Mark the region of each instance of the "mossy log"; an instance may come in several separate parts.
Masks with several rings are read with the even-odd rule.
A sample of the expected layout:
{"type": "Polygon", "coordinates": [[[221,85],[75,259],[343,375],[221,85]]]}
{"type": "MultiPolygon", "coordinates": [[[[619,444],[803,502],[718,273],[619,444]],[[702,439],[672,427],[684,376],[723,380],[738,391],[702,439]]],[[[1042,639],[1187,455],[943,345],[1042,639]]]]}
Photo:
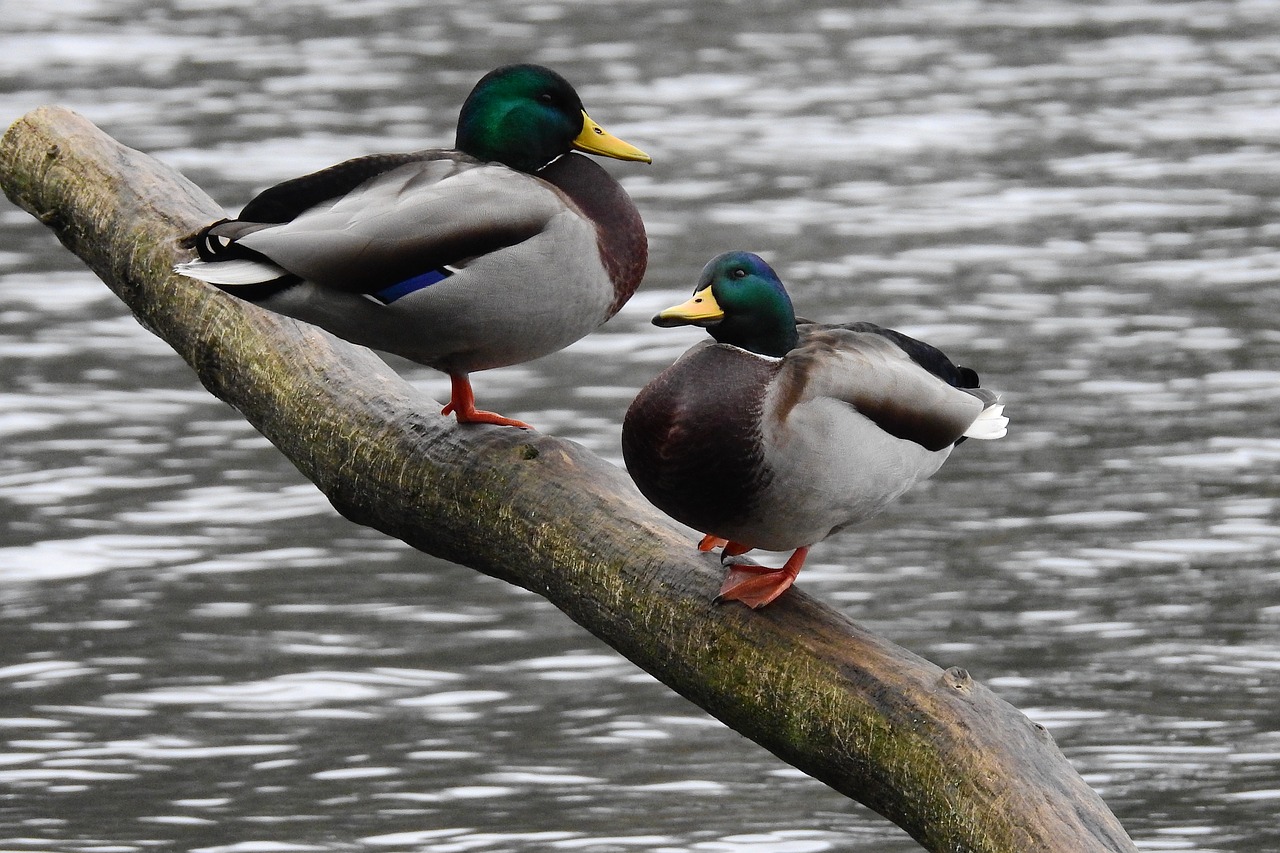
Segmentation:
{"type": "Polygon", "coordinates": [[[0,179],[9,198],[43,222],[125,302],[143,324],[171,345],[212,393],[235,407],[319,487],[341,514],[421,549],[536,592],[660,681],[794,766],[891,819],[931,851],[1084,853],[1137,850],[1114,816],[1068,764],[1047,732],[959,669],[945,670],[867,631],[797,588],[763,611],[712,604],[722,573],[716,557],[696,553],[690,535],[645,503],[623,472],[569,441],[509,428],[458,425],[371,352],[171,273],[174,262],[185,258],[177,239],[223,213],[212,200],[180,175],[147,156],[123,146],[71,111],[46,106],[17,120],[0,142],[0,179]]]}

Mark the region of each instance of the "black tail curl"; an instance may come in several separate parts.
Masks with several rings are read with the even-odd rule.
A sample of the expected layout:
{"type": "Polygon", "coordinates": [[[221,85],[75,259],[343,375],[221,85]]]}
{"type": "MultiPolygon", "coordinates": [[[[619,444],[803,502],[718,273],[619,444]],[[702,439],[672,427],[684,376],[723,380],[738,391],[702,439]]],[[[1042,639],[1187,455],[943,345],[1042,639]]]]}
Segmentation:
{"type": "Polygon", "coordinates": [[[263,257],[237,246],[229,238],[215,236],[211,232],[217,227],[234,220],[222,218],[181,239],[179,244],[182,248],[195,251],[200,260],[207,262],[214,262],[233,259],[247,258],[257,255],[257,260],[263,257]],[[240,251],[232,251],[233,247],[240,251]]]}
{"type": "Polygon", "coordinates": [[[202,260],[208,262],[225,258],[214,258],[214,253],[209,245],[209,233],[211,229],[231,220],[224,218],[203,227],[197,231],[181,238],[178,243],[179,247],[183,249],[196,251],[198,257],[202,260]]]}
{"type": "MultiPolygon", "coordinates": [[[[239,244],[234,238],[217,232],[218,230],[231,231],[237,235],[251,232],[267,226],[224,218],[212,223],[180,240],[179,244],[182,248],[195,251],[200,260],[209,263],[233,260],[252,260],[275,266],[274,262],[262,254],[239,244]]],[[[302,282],[302,278],[291,273],[287,273],[277,278],[255,283],[228,285],[210,282],[214,286],[249,302],[258,302],[302,282]]]]}

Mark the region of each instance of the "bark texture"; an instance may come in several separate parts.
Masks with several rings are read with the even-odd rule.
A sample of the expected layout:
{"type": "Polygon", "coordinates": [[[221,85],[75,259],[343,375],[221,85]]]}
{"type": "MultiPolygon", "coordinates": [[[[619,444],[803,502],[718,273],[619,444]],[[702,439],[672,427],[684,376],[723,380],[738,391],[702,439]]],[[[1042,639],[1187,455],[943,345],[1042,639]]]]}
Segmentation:
{"type": "Polygon", "coordinates": [[[1048,733],[959,669],[945,670],[874,635],[797,589],[762,611],[712,604],[722,573],[716,557],[697,554],[689,534],[644,502],[625,473],[573,443],[533,432],[483,426],[460,427],[371,353],[299,323],[269,313],[169,271],[184,256],[177,239],[222,214],[211,199],[173,170],[118,143],[74,112],[46,106],[18,120],[0,142],[0,180],[9,198],[43,222],[123,300],[141,321],[189,363],[207,389],[236,408],[322,490],[339,512],[421,549],[537,592],[660,681],[794,766],[890,818],[929,850],[997,853],[1137,851],[1114,816],[1064,759],[1048,733]]]}

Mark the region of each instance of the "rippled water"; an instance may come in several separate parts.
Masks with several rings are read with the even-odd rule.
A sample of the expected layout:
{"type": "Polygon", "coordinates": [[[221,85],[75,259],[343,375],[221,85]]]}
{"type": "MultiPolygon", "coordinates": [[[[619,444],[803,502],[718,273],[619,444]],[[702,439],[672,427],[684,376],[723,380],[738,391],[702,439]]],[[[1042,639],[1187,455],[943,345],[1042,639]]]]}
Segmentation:
{"type": "MultiPolygon", "coordinates": [[[[655,165],[610,164],[643,208],[655,258],[641,293],[603,332],[538,363],[476,376],[482,402],[617,459],[619,415],[636,389],[701,334],[648,326],[653,311],[683,297],[704,260],[724,248],[753,248],[773,260],[808,317],[875,320],[931,339],[1005,392],[1015,428],[1003,442],[964,445],[938,476],[873,523],[816,547],[801,585],[940,665],[962,665],[1045,726],[1146,851],[1280,851],[1280,298],[1280,2],[1167,2],[637,3],[345,0],[6,3],[0,43],[0,122],[50,101],[75,107],[120,139],[182,169],[232,211],[266,184],[361,153],[450,143],[457,105],[484,70],[524,58],[554,65],[576,82],[595,119],[654,154],[655,165]]],[[[36,851],[574,851],[905,851],[917,849],[897,828],[782,764],[659,686],[537,598],[348,523],[235,413],[200,389],[190,370],[28,216],[7,205],[0,210],[0,847],[36,851]]],[[[395,362],[434,394],[448,391],[440,375],[395,362]]]]}

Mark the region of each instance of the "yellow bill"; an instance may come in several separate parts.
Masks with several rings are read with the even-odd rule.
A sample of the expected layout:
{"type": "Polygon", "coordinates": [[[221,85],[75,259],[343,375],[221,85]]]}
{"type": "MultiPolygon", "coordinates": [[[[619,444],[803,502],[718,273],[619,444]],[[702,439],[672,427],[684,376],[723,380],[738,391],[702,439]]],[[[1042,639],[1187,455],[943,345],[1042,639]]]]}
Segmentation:
{"type": "Polygon", "coordinates": [[[584,110],[582,114],[584,127],[573,143],[574,148],[585,152],[627,161],[653,162],[651,157],[641,150],[607,132],[590,118],[584,110]]]}
{"type": "Polygon", "coordinates": [[[665,309],[653,318],[653,324],[662,327],[671,327],[683,325],[710,325],[723,319],[724,313],[712,294],[712,288],[708,286],[702,290],[697,292],[687,301],[678,305],[665,309]]]}

